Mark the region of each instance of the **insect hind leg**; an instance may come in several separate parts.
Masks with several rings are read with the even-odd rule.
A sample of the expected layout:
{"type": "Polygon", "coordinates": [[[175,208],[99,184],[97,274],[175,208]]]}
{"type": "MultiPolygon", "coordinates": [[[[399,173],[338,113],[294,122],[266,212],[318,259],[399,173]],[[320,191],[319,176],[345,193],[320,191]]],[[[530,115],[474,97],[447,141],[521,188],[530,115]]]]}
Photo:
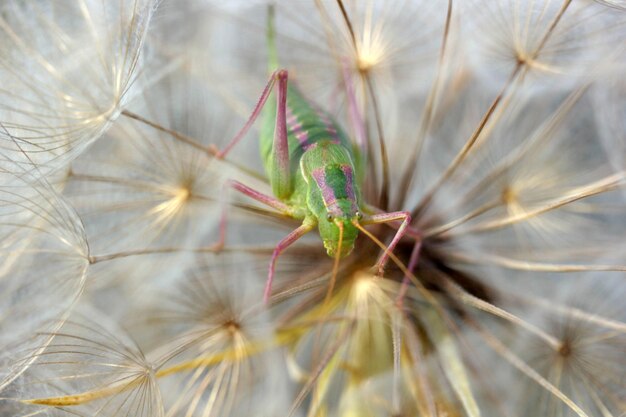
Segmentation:
{"type": "Polygon", "coordinates": [[[252,113],[242,128],[222,151],[214,151],[216,158],[223,159],[232,149],[248,132],[260,114],[277,81],[278,84],[277,104],[273,143],[270,163],[271,167],[270,172],[270,181],[274,194],[281,199],[285,199],[289,197],[292,191],[291,170],[289,156],[288,135],[286,122],[287,92],[288,74],[287,70],[281,69],[273,72],[254,108],[252,113]]]}

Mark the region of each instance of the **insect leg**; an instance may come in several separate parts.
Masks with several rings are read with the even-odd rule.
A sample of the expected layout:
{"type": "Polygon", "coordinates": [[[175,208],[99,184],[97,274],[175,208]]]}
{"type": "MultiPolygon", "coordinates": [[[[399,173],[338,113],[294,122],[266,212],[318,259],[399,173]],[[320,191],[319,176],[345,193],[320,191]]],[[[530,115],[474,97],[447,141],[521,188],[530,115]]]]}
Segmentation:
{"type": "Polygon", "coordinates": [[[401,225],[399,226],[395,235],[388,247],[388,252],[383,253],[379,259],[376,265],[379,275],[382,275],[385,266],[389,257],[389,252],[393,251],[395,247],[402,237],[408,233],[417,241],[421,241],[419,235],[420,234],[414,235],[415,231],[411,231],[409,224],[411,220],[411,215],[407,212],[394,212],[390,213],[380,213],[369,216],[360,222],[363,224],[374,224],[389,223],[397,221],[402,221],[401,225]]]}
{"type": "MultiPolygon", "coordinates": [[[[418,261],[422,242],[420,238],[416,242],[412,251],[407,268],[408,272],[411,274],[413,273],[418,261]]],[[[405,296],[409,286],[410,281],[408,273],[404,275],[400,290],[396,299],[397,305],[402,305],[405,296]]]]}
{"type": "MultiPolygon", "coordinates": [[[[407,267],[409,274],[413,273],[418,263],[422,245],[421,235],[419,230],[407,225],[404,231],[404,235],[412,238],[415,240],[415,244],[411,253],[407,267]]],[[[396,300],[399,305],[401,305],[408,289],[410,281],[408,274],[405,274],[396,300]]],[[[366,212],[375,213],[379,216],[386,214],[383,211],[373,206],[367,205],[365,206],[366,212]]],[[[404,219],[401,217],[396,220],[391,220],[385,223],[398,231],[396,237],[400,232],[400,228],[403,223],[398,227],[397,222],[404,219]]],[[[383,272],[379,268],[379,273],[383,272]]]]}
{"type": "MultiPolygon", "coordinates": [[[[411,237],[417,241],[422,239],[422,235],[419,230],[411,226],[407,226],[405,230],[405,234],[409,237],[411,237]]],[[[377,207],[369,204],[365,204],[364,209],[364,213],[369,214],[385,214],[385,212],[377,207]]],[[[402,218],[396,220],[387,222],[385,224],[392,228],[397,230],[400,226],[402,218]]]]}
{"type": "Polygon", "coordinates": [[[220,159],[224,158],[237,143],[244,137],[258,117],[269,96],[276,81],[279,71],[274,71],[271,75],[263,91],[254,108],[252,113],[245,124],[223,150],[216,152],[215,156],[220,159]]]}
{"type": "Polygon", "coordinates": [[[288,138],[286,120],[286,112],[287,90],[288,74],[286,70],[280,70],[275,74],[278,81],[277,108],[274,135],[270,175],[270,181],[273,192],[279,199],[286,199],[292,194],[291,173],[289,155],[288,138]]]}
{"type": "MultiPolygon", "coordinates": [[[[236,180],[229,180],[225,183],[224,188],[232,188],[243,194],[244,194],[264,204],[273,208],[286,215],[293,217],[293,211],[290,206],[275,198],[259,192],[251,188],[236,180]]],[[[222,203],[222,212],[220,222],[220,231],[219,240],[215,247],[219,249],[223,247],[226,239],[227,207],[224,200],[222,203]]]]}
{"type": "Polygon", "coordinates": [[[260,97],[251,115],[246,123],[243,127],[223,150],[216,152],[216,158],[224,158],[229,151],[243,138],[257,118],[271,93],[272,89],[278,80],[278,87],[276,117],[271,159],[270,180],[273,192],[279,199],[286,199],[292,194],[291,172],[289,156],[288,137],[286,121],[286,110],[287,92],[288,72],[285,70],[278,70],[273,72],[260,97]]]}
{"type": "Polygon", "coordinates": [[[276,262],[282,251],[288,247],[300,238],[315,228],[315,221],[306,218],[302,225],[293,231],[282,240],[279,242],[274,251],[270,263],[268,277],[264,292],[264,301],[267,305],[271,292],[271,289],[275,272],[275,268],[276,262]]]}

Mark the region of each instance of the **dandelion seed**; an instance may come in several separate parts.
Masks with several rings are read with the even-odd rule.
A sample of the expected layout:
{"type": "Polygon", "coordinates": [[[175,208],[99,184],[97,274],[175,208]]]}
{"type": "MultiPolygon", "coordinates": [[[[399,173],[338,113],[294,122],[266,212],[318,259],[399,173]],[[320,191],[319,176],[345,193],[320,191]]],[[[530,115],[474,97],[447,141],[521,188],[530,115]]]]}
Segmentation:
{"type": "MultiPolygon", "coordinates": [[[[557,338],[559,344],[558,349],[550,349],[544,344],[539,344],[535,340],[524,337],[518,346],[522,356],[550,382],[570,398],[590,415],[608,415],[623,412],[623,404],[619,399],[623,393],[620,384],[625,366],[622,359],[625,339],[623,331],[608,328],[591,321],[594,317],[601,317],[623,321],[625,317],[621,301],[623,286],[618,283],[624,277],[596,276],[578,277],[576,286],[567,287],[560,285],[548,291],[557,291],[552,303],[560,307],[558,315],[553,314],[554,310],[543,308],[534,314],[533,321],[544,327],[557,338]],[[582,292],[586,297],[579,297],[582,292]]],[[[572,414],[563,404],[533,384],[526,384],[518,395],[519,415],[535,414],[564,415],[572,414]]]]}
{"type": "Polygon", "coordinates": [[[159,389],[156,384],[153,366],[145,358],[131,340],[118,329],[102,327],[105,321],[96,311],[82,307],[81,311],[72,313],[71,317],[57,330],[51,334],[52,341],[44,350],[35,352],[32,357],[33,365],[14,383],[20,391],[19,401],[23,404],[21,415],[37,414],[45,407],[53,407],[64,412],[62,415],[120,416],[162,416],[163,412],[159,389]],[[100,324],[96,324],[91,320],[98,320],[100,324]]]}
{"type": "Polygon", "coordinates": [[[479,59],[487,55],[492,64],[496,64],[493,69],[485,71],[481,65],[481,74],[485,76],[498,76],[503,80],[518,65],[532,78],[531,88],[557,88],[565,86],[573,77],[587,77],[599,62],[609,64],[605,57],[611,54],[612,39],[622,37],[625,27],[619,17],[605,8],[589,2],[551,0],[546,2],[520,1],[501,3],[476,1],[468,3],[468,13],[477,12],[482,15],[476,20],[469,20],[479,24],[474,28],[477,29],[479,46],[472,58],[479,59]],[[605,59],[600,58],[604,54],[605,59]]]}
{"type": "MultiPolygon", "coordinates": [[[[221,193],[227,173],[231,178],[237,176],[226,164],[213,160],[207,145],[229,133],[227,122],[216,109],[214,120],[210,116],[211,109],[203,104],[210,101],[211,97],[201,84],[187,73],[185,68],[180,68],[152,87],[132,108],[134,113],[124,113],[112,128],[94,148],[74,161],[66,192],[88,225],[87,232],[93,255],[122,254],[129,251],[146,251],[173,248],[168,256],[149,265],[136,258],[117,262],[115,267],[94,268],[94,273],[101,278],[108,276],[107,282],[121,271],[126,275],[131,271],[134,284],[140,283],[143,277],[166,276],[168,270],[175,269],[193,254],[191,250],[210,240],[216,232],[222,205],[221,193]],[[194,146],[176,139],[168,130],[185,133],[198,138],[194,146]]],[[[130,278],[124,276],[125,285],[130,285],[130,278]]]]}
{"type": "Polygon", "coordinates": [[[5,40],[0,60],[0,76],[7,87],[0,92],[3,103],[0,119],[5,127],[1,140],[2,146],[3,164],[21,159],[23,164],[36,163],[39,171],[44,173],[60,168],[83,150],[106,130],[127,102],[131,88],[141,72],[142,64],[140,53],[154,6],[153,1],[126,1],[113,5],[68,0],[45,5],[34,2],[6,2],[1,8],[0,29],[5,40]],[[22,152],[29,157],[23,158],[22,152]]]}
{"type": "Polygon", "coordinates": [[[280,356],[272,349],[284,343],[275,335],[268,316],[263,309],[258,296],[262,282],[250,281],[255,276],[249,272],[256,262],[238,255],[236,262],[234,258],[221,260],[205,257],[203,263],[192,270],[185,280],[176,283],[176,288],[166,296],[167,302],[155,298],[161,307],[150,309],[161,322],[161,339],[154,352],[160,352],[160,365],[156,372],[157,377],[166,380],[165,384],[173,387],[172,395],[165,396],[168,416],[181,415],[198,415],[207,416],[240,415],[254,411],[260,415],[272,415],[285,406],[285,375],[280,356]],[[163,344],[166,334],[169,341],[163,344]],[[177,387],[183,387],[181,392],[177,387]]]}
{"type": "Polygon", "coordinates": [[[2,266],[0,270],[0,321],[2,329],[0,336],[0,364],[0,391],[30,365],[31,359],[21,360],[15,355],[18,350],[29,348],[43,348],[50,340],[50,335],[34,336],[39,332],[53,331],[61,325],[68,312],[83,290],[88,261],[88,248],[82,223],[73,210],[44,180],[36,180],[25,174],[19,177],[5,172],[1,174],[3,185],[0,189],[0,225],[2,266]]]}

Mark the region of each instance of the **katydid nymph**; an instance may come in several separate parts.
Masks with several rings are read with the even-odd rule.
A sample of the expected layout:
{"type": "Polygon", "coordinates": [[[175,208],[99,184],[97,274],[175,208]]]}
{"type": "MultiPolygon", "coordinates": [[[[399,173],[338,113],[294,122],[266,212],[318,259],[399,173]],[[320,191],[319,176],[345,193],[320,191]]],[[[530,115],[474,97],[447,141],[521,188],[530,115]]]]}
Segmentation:
{"type": "MultiPolygon", "coordinates": [[[[419,234],[409,227],[410,213],[402,211],[387,213],[365,204],[362,200],[360,185],[362,181],[363,155],[362,149],[354,145],[332,116],[305,98],[295,85],[288,83],[288,71],[279,68],[274,40],[273,15],[271,8],[268,20],[268,40],[270,77],[251,115],[243,127],[224,149],[216,153],[217,158],[224,158],[237,142],[243,138],[258,117],[262,113],[262,125],[260,137],[261,156],[274,196],[263,194],[235,180],[228,181],[228,186],[294,219],[302,220],[302,224],[277,244],[271,259],[264,294],[264,302],[268,301],[274,276],[276,262],[281,252],[300,238],[317,227],[328,256],[335,259],[335,272],[338,261],[353,250],[357,236],[363,225],[386,223],[394,224],[401,223],[388,247],[376,263],[377,272],[381,275],[390,253],[407,232],[417,241],[415,248],[419,248],[419,234]]],[[[226,217],[223,210],[218,247],[224,244],[226,217]]],[[[349,93],[349,99],[352,109],[356,109],[356,99],[349,93]]],[[[409,267],[409,271],[415,262],[413,255],[409,267]]]]}

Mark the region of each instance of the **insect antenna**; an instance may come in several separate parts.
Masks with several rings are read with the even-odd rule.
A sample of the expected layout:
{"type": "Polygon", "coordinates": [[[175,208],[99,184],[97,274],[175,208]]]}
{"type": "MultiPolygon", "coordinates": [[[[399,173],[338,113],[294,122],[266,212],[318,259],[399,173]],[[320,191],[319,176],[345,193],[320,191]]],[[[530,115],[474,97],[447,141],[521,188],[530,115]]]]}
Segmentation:
{"type": "Polygon", "coordinates": [[[343,222],[338,221],[336,224],[339,229],[339,241],[334,260],[331,278],[328,290],[326,296],[325,301],[329,300],[331,296],[336,282],[336,278],[341,254],[343,237],[344,227],[343,222]]]}

